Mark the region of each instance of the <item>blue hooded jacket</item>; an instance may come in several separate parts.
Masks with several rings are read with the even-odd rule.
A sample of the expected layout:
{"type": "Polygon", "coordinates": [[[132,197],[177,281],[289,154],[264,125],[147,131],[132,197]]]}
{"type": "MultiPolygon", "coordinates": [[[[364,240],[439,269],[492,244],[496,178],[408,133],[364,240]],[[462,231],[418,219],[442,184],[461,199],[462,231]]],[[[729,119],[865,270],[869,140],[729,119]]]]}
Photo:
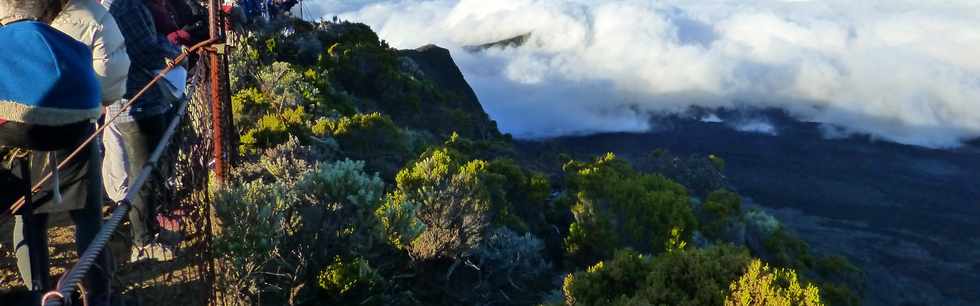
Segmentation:
{"type": "Polygon", "coordinates": [[[21,21],[0,26],[0,120],[43,126],[62,126],[82,122],[93,121],[101,115],[101,88],[93,68],[91,51],[87,46],[43,23],[32,21],[21,21]]]}

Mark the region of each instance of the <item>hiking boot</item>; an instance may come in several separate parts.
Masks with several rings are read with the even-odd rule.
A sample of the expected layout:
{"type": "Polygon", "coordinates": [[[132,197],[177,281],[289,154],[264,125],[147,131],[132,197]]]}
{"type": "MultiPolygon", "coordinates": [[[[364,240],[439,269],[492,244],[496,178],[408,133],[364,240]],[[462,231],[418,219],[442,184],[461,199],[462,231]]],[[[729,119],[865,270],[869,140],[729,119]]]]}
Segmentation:
{"type": "Polygon", "coordinates": [[[146,260],[149,260],[161,262],[166,262],[174,260],[174,248],[168,245],[158,242],[152,242],[140,247],[135,245],[132,247],[130,262],[134,263],[146,260]]]}

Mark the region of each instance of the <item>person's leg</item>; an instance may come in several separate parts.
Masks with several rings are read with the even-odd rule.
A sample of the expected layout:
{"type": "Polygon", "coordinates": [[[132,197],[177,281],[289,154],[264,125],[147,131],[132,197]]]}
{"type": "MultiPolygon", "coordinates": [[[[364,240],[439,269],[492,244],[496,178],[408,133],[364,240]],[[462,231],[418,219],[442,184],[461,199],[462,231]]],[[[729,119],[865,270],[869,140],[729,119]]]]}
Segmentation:
{"type": "Polygon", "coordinates": [[[17,260],[18,269],[25,284],[31,291],[42,291],[50,289],[49,268],[48,259],[49,257],[47,245],[47,214],[21,214],[15,216],[15,224],[14,228],[13,239],[17,260]]]}
{"type": "MultiPolygon", "coordinates": [[[[110,287],[110,281],[114,268],[109,248],[105,247],[95,261],[91,269],[86,276],[86,287],[88,290],[89,300],[94,302],[94,305],[106,305],[111,294],[110,287]]],[[[97,207],[88,207],[84,209],[71,211],[70,216],[76,226],[76,245],[78,253],[81,256],[93,241],[100,230],[102,223],[101,206],[97,207]]]]}
{"type": "MultiPolygon", "coordinates": [[[[88,170],[87,192],[84,209],[70,211],[70,216],[76,227],[76,245],[79,256],[83,254],[95,238],[101,229],[102,221],[102,181],[100,175],[100,161],[96,143],[92,143],[93,148],[90,153],[91,159],[88,170]]],[[[88,290],[89,300],[93,305],[108,305],[110,294],[110,279],[114,269],[109,248],[105,248],[96,260],[86,277],[86,286],[88,290]]]]}
{"type": "Polygon", "coordinates": [[[124,137],[117,124],[110,124],[105,129],[102,136],[103,140],[104,154],[102,169],[102,177],[105,190],[110,199],[116,202],[122,201],[125,197],[128,190],[128,175],[127,175],[129,164],[125,147],[124,137]]]}
{"type": "MultiPolygon", "coordinates": [[[[125,166],[128,179],[126,187],[128,191],[128,184],[137,177],[145,161],[140,159],[133,153],[145,151],[144,147],[148,145],[147,137],[142,133],[137,122],[116,123],[122,136],[124,152],[128,162],[125,166]]],[[[146,204],[139,195],[130,199],[131,208],[129,212],[129,217],[131,224],[131,232],[134,245],[141,246],[149,242],[153,235],[149,226],[152,224],[146,204]]]]}
{"type": "MultiPolygon", "coordinates": [[[[159,115],[140,120],[135,122],[119,123],[118,129],[122,132],[126,155],[128,159],[128,175],[130,184],[138,177],[142,169],[162,137],[166,124],[166,115],[159,115]]],[[[149,188],[143,186],[136,197],[131,200],[132,208],[129,214],[131,223],[134,243],[138,246],[142,246],[150,242],[157,231],[155,219],[155,203],[151,200],[149,188]]]]}

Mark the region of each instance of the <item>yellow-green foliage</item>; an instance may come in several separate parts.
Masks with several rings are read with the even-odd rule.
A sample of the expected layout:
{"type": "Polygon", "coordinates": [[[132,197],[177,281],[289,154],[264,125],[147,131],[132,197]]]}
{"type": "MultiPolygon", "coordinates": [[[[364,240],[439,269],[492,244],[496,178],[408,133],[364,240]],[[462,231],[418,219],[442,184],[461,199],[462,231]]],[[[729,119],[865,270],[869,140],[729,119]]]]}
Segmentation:
{"type": "Polygon", "coordinates": [[[292,136],[301,137],[309,134],[307,131],[306,123],[309,117],[306,113],[304,107],[300,106],[293,108],[286,108],[278,113],[268,113],[260,117],[255,127],[248,130],[240,138],[241,145],[239,150],[241,154],[254,153],[261,149],[273,147],[276,145],[284,143],[292,136]]]}
{"type": "Polygon", "coordinates": [[[404,194],[393,193],[387,196],[382,206],[377,209],[375,213],[381,223],[385,238],[389,241],[390,244],[399,249],[407,249],[415,239],[423,233],[426,229],[426,225],[419,220],[417,214],[418,206],[404,199],[404,194]]]}
{"type": "Polygon", "coordinates": [[[425,156],[419,161],[401,170],[396,177],[396,182],[399,190],[406,194],[415,193],[419,192],[424,186],[433,186],[443,184],[452,172],[459,168],[458,161],[455,161],[450,151],[444,149],[436,150],[425,156]]]}
{"type": "MultiPolygon", "coordinates": [[[[303,74],[298,71],[299,67],[283,62],[275,62],[266,66],[262,66],[256,74],[250,77],[254,78],[254,83],[232,95],[232,108],[236,127],[242,130],[240,154],[252,154],[282,143],[291,136],[298,138],[304,143],[308,143],[308,137],[315,132],[314,122],[323,122],[338,113],[350,113],[354,109],[340,98],[334,98],[328,83],[309,68],[303,74]]],[[[385,139],[398,139],[396,136],[385,139]]],[[[357,158],[361,156],[350,156],[357,158]]]]}
{"type": "Polygon", "coordinates": [[[481,160],[461,161],[445,148],[424,154],[423,158],[399,172],[396,177],[397,189],[393,196],[412,203],[417,206],[417,217],[425,226],[425,231],[411,242],[409,253],[416,259],[455,258],[472,249],[480,242],[488,225],[488,212],[490,205],[490,197],[483,180],[487,174],[487,163],[481,160]]]}
{"type": "Polygon", "coordinates": [[[257,118],[255,114],[266,109],[271,105],[264,93],[255,88],[248,88],[240,91],[231,97],[234,120],[236,126],[250,125],[254,123],[257,118]]]}
{"type": "Polygon", "coordinates": [[[608,262],[601,261],[589,267],[586,271],[566,275],[563,282],[562,291],[566,305],[573,306],[606,305],[623,305],[640,289],[647,274],[651,272],[652,264],[647,256],[628,250],[624,250],[616,253],[613,259],[608,262]]]}
{"type": "Polygon", "coordinates": [[[795,272],[791,269],[773,269],[758,260],[753,260],[749,265],[744,275],[732,283],[729,288],[731,293],[725,301],[724,306],[822,306],[818,288],[810,284],[801,284],[795,272]]]}
{"type": "Polygon", "coordinates": [[[236,126],[243,131],[240,140],[239,154],[255,153],[262,149],[270,148],[283,143],[291,136],[304,140],[310,134],[308,124],[313,115],[307,113],[306,102],[299,84],[302,77],[291,64],[278,62],[260,69],[257,77],[257,87],[249,87],[238,92],[232,96],[232,108],[236,126]]]}
{"type": "Polygon", "coordinates": [[[740,276],[751,259],[747,251],[729,246],[716,246],[706,249],[695,249],[665,253],[656,257],[650,257],[628,250],[617,252],[611,260],[599,262],[586,270],[566,276],[563,287],[563,294],[566,306],[596,306],[671,305],[688,306],[721,305],[725,298],[729,284],[740,276]]]}
{"type": "Polygon", "coordinates": [[[864,272],[843,257],[837,256],[816,256],[811,254],[807,243],[780,225],[769,225],[773,221],[762,213],[757,212],[746,216],[754,215],[755,219],[759,220],[764,233],[770,233],[763,242],[766,255],[765,259],[777,267],[782,267],[799,271],[810,277],[805,279],[815,282],[821,289],[821,298],[827,305],[860,305],[861,295],[866,282],[864,272]],[[768,231],[764,228],[773,228],[768,231]]]}
{"type": "Polygon", "coordinates": [[[357,289],[370,290],[380,281],[381,277],[376,270],[371,267],[368,261],[363,258],[356,258],[352,260],[344,260],[338,255],[332,263],[322,270],[318,277],[318,282],[321,289],[325,290],[328,295],[335,297],[342,297],[351,293],[357,289]]]}
{"type": "Polygon", "coordinates": [[[676,252],[685,250],[687,246],[687,242],[681,238],[681,229],[676,227],[670,230],[670,235],[666,244],[665,248],[667,252],[676,252]]]}
{"type": "Polygon", "coordinates": [[[717,239],[722,239],[728,226],[739,219],[741,215],[741,198],[738,194],[725,190],[720,190],[710,193],[702,207],[705,218],[702,227],[702,231],[708,238],[717,239]]]}
{"type": "Polygon", "coordinates": [[[380,161],[389,157],[401,162],[401,156],[407,153],[406,139],[400,129],[388,117],[378,113],[357,114],[336,119],[330,119],[322,118],[316,121],[312,128],[312,133],[319,137],[331,137],[337,140],[342,150],[350,157],[367,160],[371,166],[380,167],[380,161]]]}
{"type": "MultiPolygon", "coordinates": [[[[472,140],[464,137],[457,133],[452,133],[439,149],[444,151],[458,159],[481,159],[486,156],[489,160],[483,180],[491,199],[491,210],[492,222],[498,225],[502,225],[520,233],[544,230],[543,213],[548,208],[547,201],[551,191],[550,181],[542,174],[525,170],[514,159],[498,157],[510,155],[502,153],[513,149],[499,141],[472,140]]],[[[547,230],[552,230],[549,225],[547,230]]]]}
{"type": "Polygon", "coordinates": [[[659,175],[643,174],[634,171],[629,164],[610,153],[587,163],[570,161],[564,167],[570,189],[575,199],[571,208],[575,218],[569,229],[569,233],[565,240],[566,251],[578,262],[589,262],[609,257],[612,251],[621,247],[630,247],[643,252],[663,252],[667,243],[667,233],[676,228],[681,230],[680,240],[689,240],[691,233],[697,226],[685,188],[659,175]]]}
{"type": "Polygon", "coordinates": [[[289,106],[304,105],[309,101],[306,101],[302,90],[304,86],[300,86],[304,79],[304,75],[299,71],[299,67],[290,63],[280,62],[276,62],[261,68],[257,76],[259,86],[269,99],[276,106],[289,106]]]}

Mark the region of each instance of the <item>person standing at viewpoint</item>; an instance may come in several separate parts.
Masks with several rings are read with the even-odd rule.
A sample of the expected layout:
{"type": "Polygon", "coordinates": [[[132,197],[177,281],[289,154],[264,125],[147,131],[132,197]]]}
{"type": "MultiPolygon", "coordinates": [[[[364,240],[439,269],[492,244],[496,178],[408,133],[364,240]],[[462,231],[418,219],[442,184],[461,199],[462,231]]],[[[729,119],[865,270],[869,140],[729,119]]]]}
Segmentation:
{"type": "MultiPolygon", "coordinates": [[[[125,178],[136,178],[155,148],[161,141],[167,125],[173,105],[177,98],[169,82],[163,81],[155,84],[148,89],[143,96],[124,112],[116,103],[108,108],[107,117],[119,116],[114,122],[107,124],[107,132],[113,135],[105,137],[105,160],[115,162],[105,165],[105,173],[125,173],[122,181],[117,181],[113,175],[105,176],[117,197],[112,200],[121,200],[117,195],[125,195],[128,190],[128,183],[125,178]]],[[[116,19],[126,42],[126,46],[131,62],[124,99],[131,99],[146,86],[180,54],[179,48],[156,30],[153,16],[146,4],[147,0],[113,0],[109,10],[116,19]]],[[[132,207],[129,215],[133,238],[133,246],[130,258],[132,262],[147,260],[168,261],[173,259],[173,247],[160,238],[160,227],[156,220],[156,205],[149,191],[153,189],[145,185],[131,201],[132,207]]],[[[151,181],[146,184],[158,184],[163,183],[151,181]]]]}
{"type": "MultiPolygon", "coordinates": [[[[94,132],[96,120],[101,113],[101,88],[93,66],[92,52],[89,47],[48,25],[63,10],[64,0],[0,0],[0,60],[0,158],[0,180],[4,181],[0,193],[0,201],[5,205],[24,197],[27,201],[16,213],[13,237],[20,274],[28,288],[37,294],[51,289],[47,236],[47,222],[50,214],[68,212],[76,227],[76,243],[80,252],[88,247],[101,226],[101,211],[102,191],[99,172],[98,143],[84,146],[77,156],[60,169],[56,166],[64,160],[94,132]],[[36,193],[30,190],[49,172],[53,175],[36,193]]],[[[101,261],[93,267],[103,280],[88,284],[96,291],[89,296],[94,305],[108,305],[107,263],[101,261]]]]}

